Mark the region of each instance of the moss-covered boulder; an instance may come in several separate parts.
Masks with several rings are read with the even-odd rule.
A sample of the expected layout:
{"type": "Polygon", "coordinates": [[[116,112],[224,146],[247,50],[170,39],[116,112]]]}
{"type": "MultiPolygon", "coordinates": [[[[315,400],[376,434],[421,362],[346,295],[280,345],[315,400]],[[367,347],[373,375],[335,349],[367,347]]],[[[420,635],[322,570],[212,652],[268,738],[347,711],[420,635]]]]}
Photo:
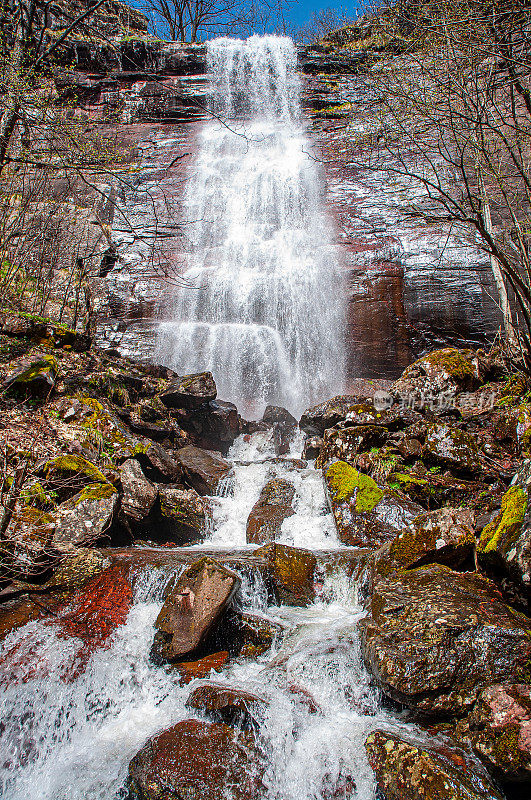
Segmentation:
{"type": "Polygon", "coordinates": [[[491,567],[507,575],[522,586],[528,593],[531,589],[531,523],[529,509],[528,487],[516,484],[510,487],[503,497],[500,511],[490,523],[483,528],[477,548],[478,560],[487,569],[491,567]]]}
{"type": "Polygon", "coordinates": [[[119,502],[118,491],[109,483],[100,483],[91,483],[70,500],[60,505],[55,512],[55,530],[52,541],[53,546],[60,550],[74,546],[80,547],[95,543],[109,537],[119,502]]]}
{"type": "Polygon", "coordinates": [[[409,569],[429,564],[443,564],[456,568],[467,562],[471,565],[476,541],[474,533],[474,518],[471,510],[447,507],[420,515],[391,542],[389,549],[389,556],[399,569],[409,569]]]}
{"type": "Polygon", "coordinates": [[[346,545],[366,547],[377,547],[392,539],[420,513],[424,510],[399,494],[399,493],[386,487],[382,488],[369,476],[360,472],[344,461],[337,461],[324,469],[324,476],[328,499],[334,517],[339,539],[346,545]]]}
{"type": "Polygon", "coordinates": [[[284,479],[273,479],[266,484],[262,490],[259,498],[253,507],[247,520],[246,537],[248,543],[257,544],[263,544],[274,541],[280,537],[283,521],[294,514],[292,503],[295,493],[294,484],[284,479]]]}
{"type": "Polygon", "coordinates": [[[108,489],[101,488],[102,492],[111,492],[112,486],[105,474],[98,466],[83,456],[71,453],[61,455],[47,461],[40,470],[46,481],[47,487],[56,493],[60,501],[69,499],[87,487],[96,484],[100,484],[108,489]]]}
{"type": "Polygon", "coordinates": [[[422,715],[446,715],[463,716],[473,706],[481,691],[487,686],[508,680],[527,680],[531,658],[531,620],[505,604],[493,583],[476,573],[459,573],[438,565],[400,572],[376,584],[369,602],[369,615],[359,623],[364,661],[375,681],[389,697],[422,715]]]}
{"type": "Polygon", "coordinates": [[[181,545],[202,543],[209,529],[212,518],[212,508],[209,500],[200,496],[195,490],[176,485],[159,485],[160,524],[157,538],[163,538],[181,545]]]}
{"type": "Polygon", "coordinates": [[[474,436],[466,431],[447,424],[429,424],[423,450],[425,460],[452,468],[460,472],[474,474],[482,471],[477,442],[474,436]]]}
{"type": "Polygon", "coordinates": [[[257,549],[254,554],[257,558],[264,558],[267,563],[267,573],[274,597],[283,604],[297,606],[304,606],[313,602],[315,595],[314,579],[317,560],[311,551],[273,543],[257,549]]]}
{"type": "Polygon", "coordinates": [[[406,738],[402,733],[386,730],[376,730],[369,734],[365,743],[368,758],[375,775],[381,800],[504,800],[503,796],[497,789],[485,770],[462,751],[452,750],[444,746],[406,738]]]}
{"type": "Polygon", "coordinates": [[[7,394],[27,396],[39,400],[44,400],[50,395],[54,388],[59,371],[59,365],[53,355],[45,353],[35,353],[21,357],[2,384],[2,390],[7,394]]]}
{"type": "Polygon", "coordinates": [[[430,353],[415,362],[404,371],[401,376],[392,386],[390,391],[394,396],[406,398],[421,397],[436,397],[441,394],[454,395],[459,392],[476,390],[483,382],[484,376],[484,366],[481,360],[475,352],[470,350],[460,350],[453,348],[445,348],[430,353]]]}
{"type": "Polygon", "coordinates": [[[457,732],[463,742],[470,746],[497,778],[504,782],[531,782],[531,686],[527,684],[506,683],[487,687],[481,693],[471,714],[457,726],[457,732]]]}

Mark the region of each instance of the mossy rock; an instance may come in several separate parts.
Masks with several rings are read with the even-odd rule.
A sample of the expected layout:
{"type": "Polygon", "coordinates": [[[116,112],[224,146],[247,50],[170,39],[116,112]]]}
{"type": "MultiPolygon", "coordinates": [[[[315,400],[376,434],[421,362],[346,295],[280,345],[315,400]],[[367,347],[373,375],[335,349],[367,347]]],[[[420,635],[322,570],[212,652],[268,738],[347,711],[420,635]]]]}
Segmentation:
{"type": "Polygon", "coordinates": [[[359,472],[350,465],[343,461],[337,461],[326,469],[326,476],[331,498],[333,502],[339,503],[343,501],[349,501],[355,496],[355,511],[371,511],[380,501],[383,497],[383,491],[372,478],[359,472]]]}
{"type": "Polygon", "coordinates": [[[61,455],[47,462],[44,466],[43,470],[47,480],[56,477],[82,476],[98,483],[109,483],[105,475],[91,462],[82,456],[76,455],[61,455]]]}
{"type": "Polygon", "coordinates": [[[502,504],[500,512],[496,518],[483,529],[478,546],[478,553],[487,558],[489,554],[497,554],[503,557],[507,556],[519,537],[521,532],[528,501],[527,491],[519,486],[511,486],[502,499],[502,504]]]}
{"type": "Polygon", "coordinates": [[[25,395],[40,400],[45,399],[53,389],[59,372],[59,366],[57,360],[50,354],[38,354],[23,358],[20,363],[1,385],[6,394],[25,395]]]}

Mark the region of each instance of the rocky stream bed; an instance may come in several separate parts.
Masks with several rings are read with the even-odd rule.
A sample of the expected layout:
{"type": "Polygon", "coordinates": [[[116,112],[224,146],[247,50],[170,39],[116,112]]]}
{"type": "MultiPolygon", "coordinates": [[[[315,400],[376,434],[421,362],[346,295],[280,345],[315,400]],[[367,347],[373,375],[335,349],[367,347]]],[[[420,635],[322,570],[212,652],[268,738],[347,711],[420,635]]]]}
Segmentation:
{"type": "Polygon", "coordinates": [[[286,410],[269,406],[260,422],[245,422],[233,405],[219,400],[212,374],[179,376],[164,367],[144,367],[118,355],[94,349],[85,338],[52,325],[5,317],[2,321],[2,450],[12,518],[3,540],[0,619],[1,791],[2,798],[128,798],[147,800],[178,798],[431,798],[456,800],[527,797],[531,780],[531,539],[528,510],[530,405],[527,378],[507,369],[500,353],[449,349],[432,352],[409,367],[393,385],[357,380],[356,394],[337,397],[306,411],[298,422],[286,410]]]}

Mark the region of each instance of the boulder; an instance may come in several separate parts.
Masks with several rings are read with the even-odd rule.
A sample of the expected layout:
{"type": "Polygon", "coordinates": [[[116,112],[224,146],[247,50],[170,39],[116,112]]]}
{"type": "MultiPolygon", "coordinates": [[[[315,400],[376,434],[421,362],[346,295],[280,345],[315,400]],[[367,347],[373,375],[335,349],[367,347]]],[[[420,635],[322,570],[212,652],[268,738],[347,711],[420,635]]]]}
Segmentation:
{"type": "Polygon", "coordinates": [[[531,525],[528,504],[528,488],[514,484],[508,490],[503,497],[500,511],[490,523],[483,528],[477,548],[478,563],[487,568],[493,567],[499,572],[508,576],[523,588],[528,594],[531,590],[531,525]]]}
{"type": "Polygon", "coordinates": [[[497,790],[485,770],[462,752],[451,751],[447,748],[431,746],[425,742],[408,740],[400,733],[387,730],[376,730],[368,735],[365,746],[370,764],[374,772],[379,791],[383,800],[504,800],[503,795],[497,790]]]}
{"type": "Polygon", "coordinates": [[[314,578],[317,560],[311,551],[273,543],[257,549],[253,555],[266,559],[268,566],[268,574],[274,595],[278,601],[287,605],[304,606],[313,602],[315,595],[314,578]]]}
{"type": "Polygon", "coordinates": [[[429,564],[444,564],[454,568],[472,560],[476,541],[474,531],[474,514],[468,509],[457,509],[446,507],[419,515],[390,543],[388,551],[390,561],[399,569],[410,569],[429,564]]]}
{"type": "Polygon", "coordinates": [[[135,523],[141,523],[148,517],[157,498],[158,492],[157,487],[148,480],[142,470],[140,463],[135,459],[127,459],[120,468],[120,478],[122,486],[122,499],[121,510],[126,519],[135,523]]]}
{"type": "Polygon", "coordinates": [[[217,392],[216,386],[211,372],[205,372],[184,376],[174,381],[160,396],[162,403],[168,408],[174,408],[195,409],[216,398],[217,392]]]}
{"type": "Polygon", "coordinates": [[[483,383],[484,375],[484,367],[478,356],[472,350],[460,350],[453,348],[446,348],[432,352],[418,360],[408,367],[389,390],[394,396],[431,398],[444,393],[451,395],[465,391],[474,391],[483,383]]]}
{"type": "Polygon", "coordinates": [[[223,459],[197,447],[191,445],[177,451],[177,461],[181,468],[185,482],[201,495],[215,495],[221,485],[227,481],[232,470],[231,465],[223,459]]]}
{"type": "Polygon", "coordinates": [[[490,686],[482,691],[471,714],[458,725],[457,731],[462,740],[474,750],[492,772],[503,782],[531,781],[531,685],[507,683],[490,686]]]}
{"type": "Polygon", "coordinates": [[[186,707],[200,712],[214,722],[222,722],[229,725],[249,729],[253,728],[263,715],[269,704],[266,700],[242,689],[238,689],[231,686],[213,683],[207,683],[194,688],[186,702],[186,707]]]}
{"type": "Polygon", "coordinates": [[[293,484],[282,478],[269,481],[262,490],[259,498],[253,507],[248,517],[246,533],[246,539],[248,543],[257,544],[263,544],[275,541],[281,532],[282,525],[285,519],[294,514],[294,511],[291,504],[295,494],[295,490],[293,484]]]}
{"type": "Polygon", "coordinates": [[[144,453],[138,454],[137,459],[141,464],[144,474],[151,480],[158,483],[175,483],[179,482],[182,476],[182,469],[178,463],[170,456],[164,448],[157,444],[151,443],[144,453]]]}
{"type": "Polygon", "coordinates": [[[213,671],[217,672],[221,671],[229,659],[229,651],[220,651],[192,661],[184,661],[173,664],[174,670],[179,674],[179,683],[184,686],[195,680],[202,680],[209,677],[213,671]]]}
{"type": "Polygon", "coordinates": [[[7,394],[22,394],[40,400],[45,400],[54,388],[59,370],[58,362],[53,355],[34,353],[20,359],[14,364],[12,370],[2,384],[1,389],[7,394]]]}
{"type": "Polygon", "coordinates": [[[352,406],[358,402],[364,402],[365,398],[361,398],[350,395],[344,396],[337,396],[305,411],[299,422],[299,427],[307,434],[311,436],[317,435],[322,436],[325,430],[335,425],[345,419],[352,406]]]}
{"type": "Polygon", "coordinates": [[[426,460],[441,464],[462,472],[475,473],[480,472],[481,466],[476,439],[471,434],[447,424],[429,424],[423,450],[423,454],[426,460]]]}
{"type": "Polygon", "coordinates": [[[160,514],[160,537],[167,537],[181,544],[193,544],[202,542],[208,530],[212,516],[212,511],[209,501],[203,498],[194,489],[186,489],[181,486],[169,485],[159,485],[160,514]]]}
{"type": "Polygon", "coordinates": [[[83,456],[74,454],[67,454],[51,459],[44,464],[41,471],[48,482],[49,487],[57,492],[60,500],[72,497],[89,484],[100,483],[106,485],[110,485],[105,475],[96,465],[83,456]]]}
{"type": "Polygon", "coordinates": [[[369,606],[369,615],[359,623],[363,657],[367,668],[387,696],[423,715],[441,714],[462,716],[471,708],[484,687],[508,679],[517,680],[528,674],[531,652],[531,620],[506,605],[494,585],[490,581],[476,573],[457,573],[446,567],[437,565],[400,573],[380,582],[374,587],[369,606]]]}
{"type": "Polygon", "coordinates": [[[205,556],[184,570],[175,584],[170,585],[164,604],[155,623],[157,630],[152,650],[152,658],[159,663],[181,661],[197,651],[232,600],[240,585],[240,581],[237,575],[212,559],[205,556]]]}
{"type": "Polygon", "coordinates": [[[96,542],[103,538],[110,531],[119,503],[119,497],[117,491],[110,483],[95,483],[89,485],[80,493],[70,500],[59,506],[56,513],[56,523],[55,530],[52,540],[52,545],[59,550],[73,546],[78,547],[96,542]]]}
{"type": "Polygon", "coordinates": [[[263,767],[251,733],[237,732],[231,727],[221,723],[207,723],[191,719],[182,722],[150,739],[130,763],[127,785],[132,800],[218,800],[223,797],[229,797],[233,800],[257,800],[266,794],[261,779],[263,767]]]}
{"type": "Polygon", "coordinates": [[[240,433],[240,418],[235,405],[228,402],[216,400],[195,409],[181,409],[172,411],[171,414],[196,446],[209,450],[219,451],[223,454],[227,453],[234,441],[240,433]]]}
{"type": "Polygon", "coordinates": [[[423,511],[421,507],[403,497],[397,492],[388,488],[381,488],[371,477],[360,472],[344,461],[336,461],[324,470],[324,477],[328,500],[334,517],[339,539],[346,545],[365,547],[377,547],[392,539],[423,511]]]}
{"type": "Polygon", "coordinates": [[[354,461],[356,455],[373,447],[380,447],[386,440],[388,433],[385,428],[375,425],[361,425],[352,427],[337,427],[326,430],[324,434],[322,446],[319,457],[319,464],[323,465],[339,460],[349,462],[354,461]]]}
{"type": "Polygon", "coordinates": [[[272,427],[276,424],[280,424],[292,429],[295,430],[298,424],[297,421],[289,411],[282,407],[268,405],[265,410],[261,421],[265,427],[272,427]]]}

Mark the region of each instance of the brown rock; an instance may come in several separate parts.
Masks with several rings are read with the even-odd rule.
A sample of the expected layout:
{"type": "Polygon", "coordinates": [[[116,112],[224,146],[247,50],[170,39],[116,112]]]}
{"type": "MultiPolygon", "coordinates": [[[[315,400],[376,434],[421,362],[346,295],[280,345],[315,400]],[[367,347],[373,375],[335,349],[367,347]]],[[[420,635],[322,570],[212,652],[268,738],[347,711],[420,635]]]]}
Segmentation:
{"type": "Polygon", "coordinates": [[[172,485],[159,485],[159,494],[161,522],[160,536],[181,544],[190,544],[202,542],[207,532],[212,515],[212,511],[209,500],[201,497],[195,490],[172,485]]]}
{"type": "Polygon", "coordinates": [[[446,424],[430,424],[428,428],[424,446],[423,453],[426,459],[464,472],[477,473],[481,467],[479,458],[477,442],[473,436],[467,432],[446,424]]]}
{"type": "Polygon", "coordinates": [[[185,376],[172,383],[160,396],[162,403],[168,408],[176,408],[193,409],[203,405],[216,398],[217,392],[216,386],[211,372],[204,372],[185,376]]]}
{"type": "Polygon", "coordinates": [[[185,720],[149,740],[129,764],[128,789],[133,800],[218,800],[223,797],[229,797],[233,800],[257,800],[266,793],[261,780],[263,767],[252,736],[243,732],[236,733],[232,727],[219,723],[207,723],[194,720],[185,720]]]}
{"type": "Polygon", "coordinates": [[[216,672],[221,671],[229,659],[229,655],[228,651],[220,651],[196,660],[180,662],[174,665],[175,670],[179,675],[179,684],[186,685],[193,680],[202,679],[209,677],[212,671],[216,672]]]}
{"type": "Polygon", "coordinates": [[[358,402],[364,402],[366,398],[349,395],[344,396],[338,396],[305,411],[300,420],[299,427],[307,434],[311,436],[319,435],[322,436],[327,428],[332,427],[341,421],[345,419],[352,406],[358,402]]]}
{"type": "Polygon", "coordinates": [[[149,514],[157,498],[158,492],[156,487],[147,479],[142,470],[140,463],[135,459],[129,459],[122,464],[120,471],[120,477],[123,491],[121,509],[125,517],[135,522],[142,522],[149,514]]]}
{"type": "Polygon", "coordinates": [[[255,551],[255,556],[267,558],[269,576],[274,588],[274,592],[280,602],[287,605],[304,606],[312,602],[315,596],[314,575],[317,562],[315,557],[311,551],[273,543],[260,548],[255,551]]]}
{"type": "Polygon", "coordinates": [[[280,535],[282,524],[286,518],[295,514],[291,504],[295,493],[294,485],[284,479],[275,479],[268,482],[262,491],[258,500],[251,510],[247,523],[246,539],[248,543],[257,544],[263,544],[274,541],[280,535]]]}
{"type": "Polygon", "coordinates": [[[448,507],[418,515],[407,528],[394,539],[389,548],[389,556],[399,568],[414,568],[427,564],[444,564],[455,568],[472,558],[476,541],[474,533],[474,520],[472,512],[467,509],[453,509],[448,507]]]}
{"type": "Polygon", "coordinates": [[[331,428],[325,431],[322,447],[319,458],[319,464],[322,465],[339,460],[350,462],[354,461],[356,455],[373,447],[380,447],[385,441],[388,435],[387,430],[381,426],[373,425],[358,425],[360,426],[331,428]]]}
{"type": "Polygon", "coordinates": [[[224,685],[212,683],[206,683],[193,690],[186,702],[186,707],[200,711],[212,721],[251,728],[260,719],[268,705],[266,700],[244,690],[224,685]]]}
{"type": "Polygon", "coordinates": [[[230,464],[223,459],[191,445],[180,449],[177,453],[177,460],[182,469],[185,481],[201,495],[215,495],[222,481],[227,479],[232,469],[230,464]]]}
{"type": "Polygon", "coordinates": [[[155,625],[157,631],[151,655],[159,662],[183,660],[195,651],[203,642],[232,600],[240,585],[240,581],[236,574],[210,558],[204,557],[187,568],[181,575],[174,586],[170,586],[165,602],[157,618],[155,625]]]}

